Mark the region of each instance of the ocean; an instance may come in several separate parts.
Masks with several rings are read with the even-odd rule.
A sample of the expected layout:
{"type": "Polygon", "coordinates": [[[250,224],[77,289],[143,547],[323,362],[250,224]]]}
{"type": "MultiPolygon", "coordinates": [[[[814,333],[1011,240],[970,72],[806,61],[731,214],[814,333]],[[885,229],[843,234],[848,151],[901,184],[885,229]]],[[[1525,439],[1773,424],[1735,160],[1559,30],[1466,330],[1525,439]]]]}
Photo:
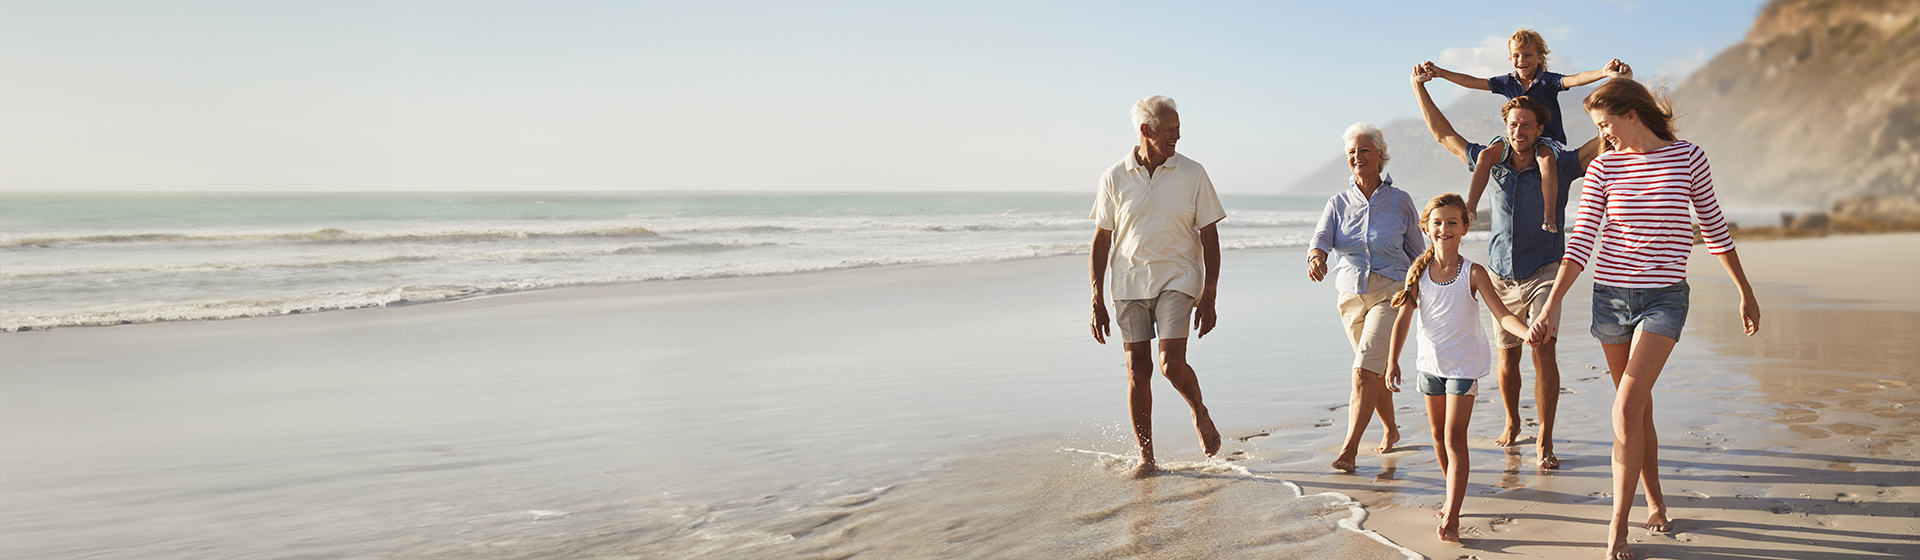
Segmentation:
{"type": "MultiPolygon", "coordinates": [[[[444,301],[483,295],[562,287],[784,274],[903,264],[958,264],[1086,253],[1091,234],[1090,195],[982,193],[881,194],[409,193],[397,194],[0,194],[0,328],[5,331],[263,316],[444,301]]],[[[1325,200],[1307,197],[1227,195],[1222,198],[1231,216],[1219,229],[1228,249],[1303,246],[1325,200]]]]}

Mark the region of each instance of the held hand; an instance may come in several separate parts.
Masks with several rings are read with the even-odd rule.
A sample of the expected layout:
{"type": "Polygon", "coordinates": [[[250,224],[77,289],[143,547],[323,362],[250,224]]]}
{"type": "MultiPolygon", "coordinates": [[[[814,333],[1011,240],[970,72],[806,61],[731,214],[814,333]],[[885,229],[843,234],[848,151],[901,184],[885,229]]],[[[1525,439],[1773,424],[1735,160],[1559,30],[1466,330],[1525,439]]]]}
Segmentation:
{"type": "Polygon", "coordinates": [[[1090,324],[1093,338],[1100,344],[1106,344],[1106,337],[1110,335],[1110,322],[1106,306],[1100,298],[1092,302],[1092,316],[1090,324]]]}
{"type": "Polygon", "coordinates": [[[1401,391],[1400,386],[1402,382],[1402,373],[1400,367],[1396,364],[1389,364],[1387,369],[1388,387],[1389,391],[1397,393],[1401,391]]]}
{"type": "Polygon", "coordinates": [[[1195,303],[1193,326],[1198,333],[1198,337],[1202,338],[1216,327],[1217,319],[1214,291],[1208,290],[1195,303]]]}
{"type": "Polygon", "coordinates": [[[1609,61],[1605,66],[1603,73],[1610,78],[1621,78],[1632,79],[1633,75],[1631,66],[1616,58],[1609,61]]]}
{"type": "Polygon", "coordinates": [[[1322,256],[1317,256],[1309,259],[1308,266],[1308,276],[1312,281],[1317,282],[1323,281],[1327,272],[1326,257],[1322,256]]]}
{"type": "Polygon", "coordinates": [[[1539,345],[1545,343],[1557,335],[1557,326],[1553,319],[1553,310],[1544,308],[1540,314],[1531,325],[1527,341],[1529,345],[1539,345]]]}
{"type": "Polygon", "coordinates": [[[1750,336],[1755,335],[1759,331],[1760,325],[1760,309],[1756,299],[1750,295],[1742,298],[1740,307],[1745,335],[1750,336]]]}
{"type": "Polygon", "coordinates": [[[1424,62],[1426,63],[1414,65],[1410,80],[1413,85],[1418,86],[1435,78],[1436,74],[1434,66],[1431,62],[1424,62]]]}

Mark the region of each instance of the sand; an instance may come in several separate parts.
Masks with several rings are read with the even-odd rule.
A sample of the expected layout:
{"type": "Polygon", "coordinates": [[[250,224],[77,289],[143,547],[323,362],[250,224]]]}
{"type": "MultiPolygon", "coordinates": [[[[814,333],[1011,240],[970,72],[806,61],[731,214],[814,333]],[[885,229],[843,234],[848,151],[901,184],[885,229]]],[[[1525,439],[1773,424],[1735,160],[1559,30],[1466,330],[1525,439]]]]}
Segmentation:
{"type": "MultiPolygon", "coordinates": [[[[1179,396],[1156,381],[1156,434],[1168,476],[1131,481],[1120,351],[1087,337],[1084,256],[951,267],[887,267],[816,274],[554,290],[435,304],[244,320],[60,330],[0,335],[0,426],[1,556],[12,558],[401,557],[432,558],[665,557],[1323,557],[1336,550],[1355,558],[1402,558],[1388,540],[1431,558],[1593,558],[1605,529],[1609,387],[1591,339],[1571,335],[1561,350],[1568,394],[1561,401],[1558,472],[1535,469],[1526,440],[1515,455],[1488,443],[1500,425],[1492,390],[1476,408],[1474,469],[1461,546],[1434,542],[1431,509],[1442,489],[1416,401],[1399,398],[1407,445],[1384,458],[1365,451],[1355,475],[1326,469],[1344,422],[1346,343],[1337,323],[1331,286],[1304,282],[1298,250],[1228,251],[1219,331],[1193,343],[1192,359],[1228,443],[1219,460],[1203,461],[1179,396]]],[[[1674,534],[1634,533],[1642,558],[1888,558],[1920,555],[1914,496],[1920,317],[1913,288],[1913,234],[1744,243],[1741,250],[1767,313],[1760,337],[1736,336],[1730,288],[1711,257],[1696,256],[1694,317],[1655,396],[1674,534]]]]}

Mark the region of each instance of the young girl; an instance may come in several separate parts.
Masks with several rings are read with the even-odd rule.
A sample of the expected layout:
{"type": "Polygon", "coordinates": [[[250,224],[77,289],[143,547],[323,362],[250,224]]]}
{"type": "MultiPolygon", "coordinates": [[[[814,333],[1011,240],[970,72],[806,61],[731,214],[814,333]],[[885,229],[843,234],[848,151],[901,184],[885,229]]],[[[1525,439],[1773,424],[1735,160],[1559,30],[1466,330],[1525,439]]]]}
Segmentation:
{"type": "MultiPolygon", "coordinates": [[[[1430,242],[1426,252],[1413,262],[1407,277],[1405,290],[1392,300],[1393,306],[1416,309],[1420,320],[1417,368],[1420,375],[1417,385],[1426,398],[1436,453],[1447,482],[1447,503],[1439,515],[1444,520],[1437,530],[1440,541],[1458,542],[1459,513],[1468,480],[1469,463],[1466,430],[1477,389],[1477,380],[1489,373],[1491,358],[1490,344],[1473,303],[1481,299],[1503,328],[1517,336],[1525,336],[1529,327],[1498,302],[1498,297],[1480,298],[1476,295],[1497,293],[1485,269],[1464,259],[1458,249],[1473,216],[1462,196],[1448,192],[1431,200],[1422,213],[1420,225],[1430,242]]],[[[1389,349],[1388,374],[1396,387],[1402,378],[1397,365],[1414,313],[1401,312],[1393,328],[1389,349]]]]}
{"type": "MultiPolygon", "coordinates": [[[[1550,52],[1542,36],[1531,29],[1519,29],[1509,37],[1509,60],[1514,70],[1511,74],[1484,79],[1443,69],[1428,61],[1422,65],[1436,76],[1470,89],[1489,91],[1509,99],[1527,98],[1544,106],[1548,112],[1537,122],[1542,140],[1552,139],[1563,151],[1568,142],[1562,121],[1562,112],[1556,95],[1560,92],[1611,77],[1633,78],[1630,66],[1618,59],[1612,59],[1602,69],[1567,75],[1547,71],[1547,58],[1550,52]]],[[[1547,175],[1555,169],[1552,164],[1554,150],[1544,146],[1536,145],[1535,156],[1542,173],[1542,193],[1547,203],[1542,229],[1558,232],[1556,183],[1547,175]]],[[[1476,175],[1476,181],[1484,185],[1484,179],[1476,175]]]]}

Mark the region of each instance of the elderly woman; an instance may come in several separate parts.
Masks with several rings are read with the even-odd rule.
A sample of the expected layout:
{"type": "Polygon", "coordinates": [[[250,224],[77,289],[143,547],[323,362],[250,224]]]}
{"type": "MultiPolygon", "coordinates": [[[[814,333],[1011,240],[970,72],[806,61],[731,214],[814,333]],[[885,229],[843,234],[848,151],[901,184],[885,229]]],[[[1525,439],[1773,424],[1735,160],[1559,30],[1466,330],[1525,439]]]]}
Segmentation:
{"type": "Polygon", "coordinates": [[[1379,128],[1367,123],[1354,123],[1344,134],[1347,162],[1351,172],[1350,187],[1330,198],[1318,223],[1308,258],[1308,276],[1315,282],[1324,280],[1331,264],[1339,291],[1338,308],[1354,349],[1348,430],[1340,456],[1331,465],[1341,471],[1353,471],[1360,442],[1372,416],[1378,414],[1387,432],[1376,452],[1387,453],[1400,438],[1390,395],[1399,388],[1389,386],[1382,374],[1387,371],[1390,333],[1399,311],[1388,303],[1401,288],[1409,266],[1426,247],[1418,226],[1418,212],[1410,195],[1392,185],[1392,177],[1381,172],[1388,158],[1386,143],[1379,128]]]}

